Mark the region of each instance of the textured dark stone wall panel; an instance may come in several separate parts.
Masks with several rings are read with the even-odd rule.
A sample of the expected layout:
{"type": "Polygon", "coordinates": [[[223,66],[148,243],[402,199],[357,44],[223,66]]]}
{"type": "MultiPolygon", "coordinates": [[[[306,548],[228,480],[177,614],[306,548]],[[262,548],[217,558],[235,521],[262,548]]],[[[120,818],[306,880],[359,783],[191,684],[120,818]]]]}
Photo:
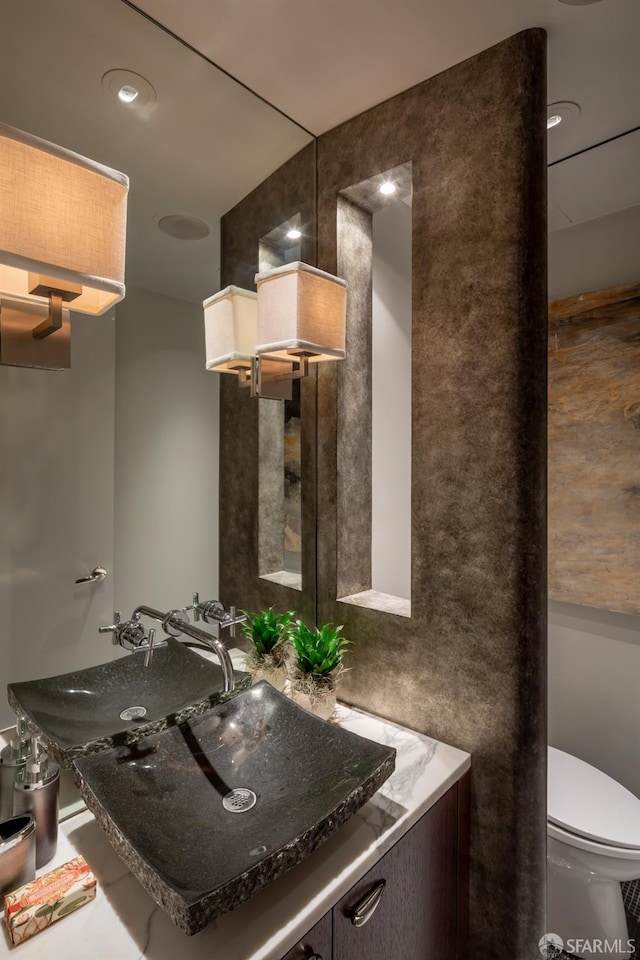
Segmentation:
{"type": "Polygon", "coordinates": [[[336,202],[340,190],[410,160],[413,166],[413,236],[412,617],[408,619],[339,603],[337,527],[343,493],[336,479],[335,450],[341,448],[340,410],[349,404],[349,380],[333,368],[319,371],[318,412],[318,621],[341,622],[355,641],[341,693],[348,701],[469,750],[473,756],[470,958],[532,958],[544,928],[546,821],[546,608],[545,517],[546,413],[545,32],[526,31],[328,132],[318,140],[318,266],[337,271],[336,202]]]}
{"type": "Polygon", "coordinates": [[[371,327],[372,305],[372,215],[344,198],[338,198],[337,228],[341,241],[338,257],[338,274],[349,282],[347,305],[346,359],[338,365],[338,380],[348,385],[348,389],[341,390],[338,396],[337,430],[342,442],[338,444],[337,469],[342,495],[338,504],[337,530],[338,544],[337,590],[339,597],[370,589],[371,583],[371,496],[372,492],[371,473],[371,402],[372,380],[371,357],[372,331],[371,327]]]}

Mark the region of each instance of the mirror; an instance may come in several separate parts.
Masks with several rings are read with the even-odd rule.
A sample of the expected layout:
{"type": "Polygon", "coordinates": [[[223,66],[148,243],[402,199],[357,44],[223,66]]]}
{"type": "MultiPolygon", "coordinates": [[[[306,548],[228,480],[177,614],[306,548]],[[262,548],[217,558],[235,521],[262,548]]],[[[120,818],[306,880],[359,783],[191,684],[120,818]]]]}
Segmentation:
{"type": "MultiPolygon", "coordinates": [[[[205,372],[202,300],[219,289],[219,218],[311,140],[312,136],[122,0],[4,0],[1,17],[5,44],[0,65],[0,120],[120,170],[130,177],[125,301],[104,318],[72,318],[72,369],[64,373],[0,367],[2,478],[0,484],[3,524],[0,534],[0,650],[3,683],[54,674],[108,660],[117,651],[96,628],[110,624],[116,608],[128,617],[134,605],[185,606],[196,589],[204,599],[217,596],[218,516],[218,375],[205,372]],[[98,564],[107,568],[107,579],[97,584],[75,584],[98,564]],[[126,103],[117,96],[124,87],[135,87],[139,95],[126,103]]],[[[1,702],[0,728],[12,722],[11,711],[1,702]]],[[[223,516],[220,537],[232,536],[223,516]]]]}
{"type": "MultiPolygon", "coordinates": [[[[258,533],[259,573],[262,578],[302,591],[302,528],[301,401],[300,380],[283,383],[288,392],[283,403],[260,399],[259,444],[259,502],[258,533]]],[[[301,245],[302,219],[299,213],[260,238],[258,253],[259,272],[264,272],[302,259],[301,245]]]]}

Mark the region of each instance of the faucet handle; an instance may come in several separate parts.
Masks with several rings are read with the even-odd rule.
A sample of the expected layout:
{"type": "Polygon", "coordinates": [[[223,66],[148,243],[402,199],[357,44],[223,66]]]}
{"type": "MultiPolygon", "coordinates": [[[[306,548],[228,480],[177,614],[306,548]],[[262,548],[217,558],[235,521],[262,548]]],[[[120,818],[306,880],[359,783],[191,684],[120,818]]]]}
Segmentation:
{"type": "Polygon", "coordinates": [[[185,612],[193,611],[195,623],[202,619],[205,623],[216,623],[220,624],[225,618],[226,614],[225,608],[221,602],[216,600],[204,601],[200,601],[199,592],[194,592],[192,598],[192,604],[183,608],[185,612]]]}
{"type": "Polygon", "coordinates": [[[114,611],[114,620],[113,624],[100,626],[98,628],[98,633],[112,633],[112,641],[113,645],[119,645],[119,637],[118,637],[121,624],[121,615],[119,611],[114,611]]]}
{"type": "Polygon", "coordinates": [[[194,619],[197,623],[201,618],[206,623],[212,623],[216,624],[221,628],[232,627],[232,636],[235,635],[235,624],[242,622],[247,619],[245,614],[238,615],[236,611],[236,606],[231,606],[228,611],[220,600],[216,600],[204,601],[200,601],[197,591],[193,596],[192,604],[184,608],[185,611],[194,611],[194,619]]]}
{"type": "Polygon", "coordinates": [[[153,658],[154,652],[154,648],[156,632],[155,628],[150,628],[148,636],[148,646],[145,652],[144,659],[144,666],[149,667],[153,658]]]}
{"type": "Polygon", "coordinates": [[[112,633],[112,639],[113,645],[118,645],[130,650],[137,648],[146,640],[146,634],[144,626],[139,622],[139,618],[134,617],[130,620],[122,621],[120,611],[114,613],[114,624],[98,627],[98,633],[112,633]]]}

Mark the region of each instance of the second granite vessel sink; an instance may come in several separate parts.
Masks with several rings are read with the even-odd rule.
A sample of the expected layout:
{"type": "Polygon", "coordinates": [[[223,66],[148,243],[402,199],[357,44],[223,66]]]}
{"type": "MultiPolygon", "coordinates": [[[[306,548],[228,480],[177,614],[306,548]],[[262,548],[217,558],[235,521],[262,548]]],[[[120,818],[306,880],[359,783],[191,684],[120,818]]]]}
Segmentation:
{"type": "MultiPolygon", "coordinates": [[[[223,693],[223,673],[219,666],[193,652],[171,637],[165,644],[157,645],[150,666],[143,666],[144,652],[139,652],[93,667],[43,679],[8,684],[8,700],[14,710],[24,714],[41,732],[49,750],[61,766],[69,768],[75,758],[112,748],[118,744],[130,743],[202,712],[236,693],[223,693]]],[[[249,674],[234,672],[236,691],[249,686],[249,674]]]]}
{"type": "Polygon", "coordinates": [[[125,747],[75,760],[76,779],[82,796],[122,859],[176,924],[189,935],[197,932],[215,917],[235,907],[302,860],[330,836],[366,802],[394,770],[395,751],[310,715],[264,681],[199,717],[125,747]]]}

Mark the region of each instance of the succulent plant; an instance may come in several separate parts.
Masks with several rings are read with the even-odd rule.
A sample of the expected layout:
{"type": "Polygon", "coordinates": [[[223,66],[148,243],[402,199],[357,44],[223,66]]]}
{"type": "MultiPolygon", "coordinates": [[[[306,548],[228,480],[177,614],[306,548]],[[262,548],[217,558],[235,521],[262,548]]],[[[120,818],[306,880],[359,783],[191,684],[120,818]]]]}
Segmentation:
{"type": "Polygon", "coordinates": [[[258,657],[276,653],[287,639],[290,621],[294,615],[294,611],[289,611],[279,614],[274,614],[272,606],[269,609],[258,614],[250,614],[243,610],[248,619],[242,624],[243,634],[253,642],[258,657]]]}
{"type": "Polygon", "coordinates": [[[331,623],[310,629],[302,621],[298,620],[289,635],[296,651],[298,668],[302,673],[315,678],[326,678],[340,665],[345,654],[346,647],[352,642],[339,635],[344,626],[333,627],[331,623]]]}

